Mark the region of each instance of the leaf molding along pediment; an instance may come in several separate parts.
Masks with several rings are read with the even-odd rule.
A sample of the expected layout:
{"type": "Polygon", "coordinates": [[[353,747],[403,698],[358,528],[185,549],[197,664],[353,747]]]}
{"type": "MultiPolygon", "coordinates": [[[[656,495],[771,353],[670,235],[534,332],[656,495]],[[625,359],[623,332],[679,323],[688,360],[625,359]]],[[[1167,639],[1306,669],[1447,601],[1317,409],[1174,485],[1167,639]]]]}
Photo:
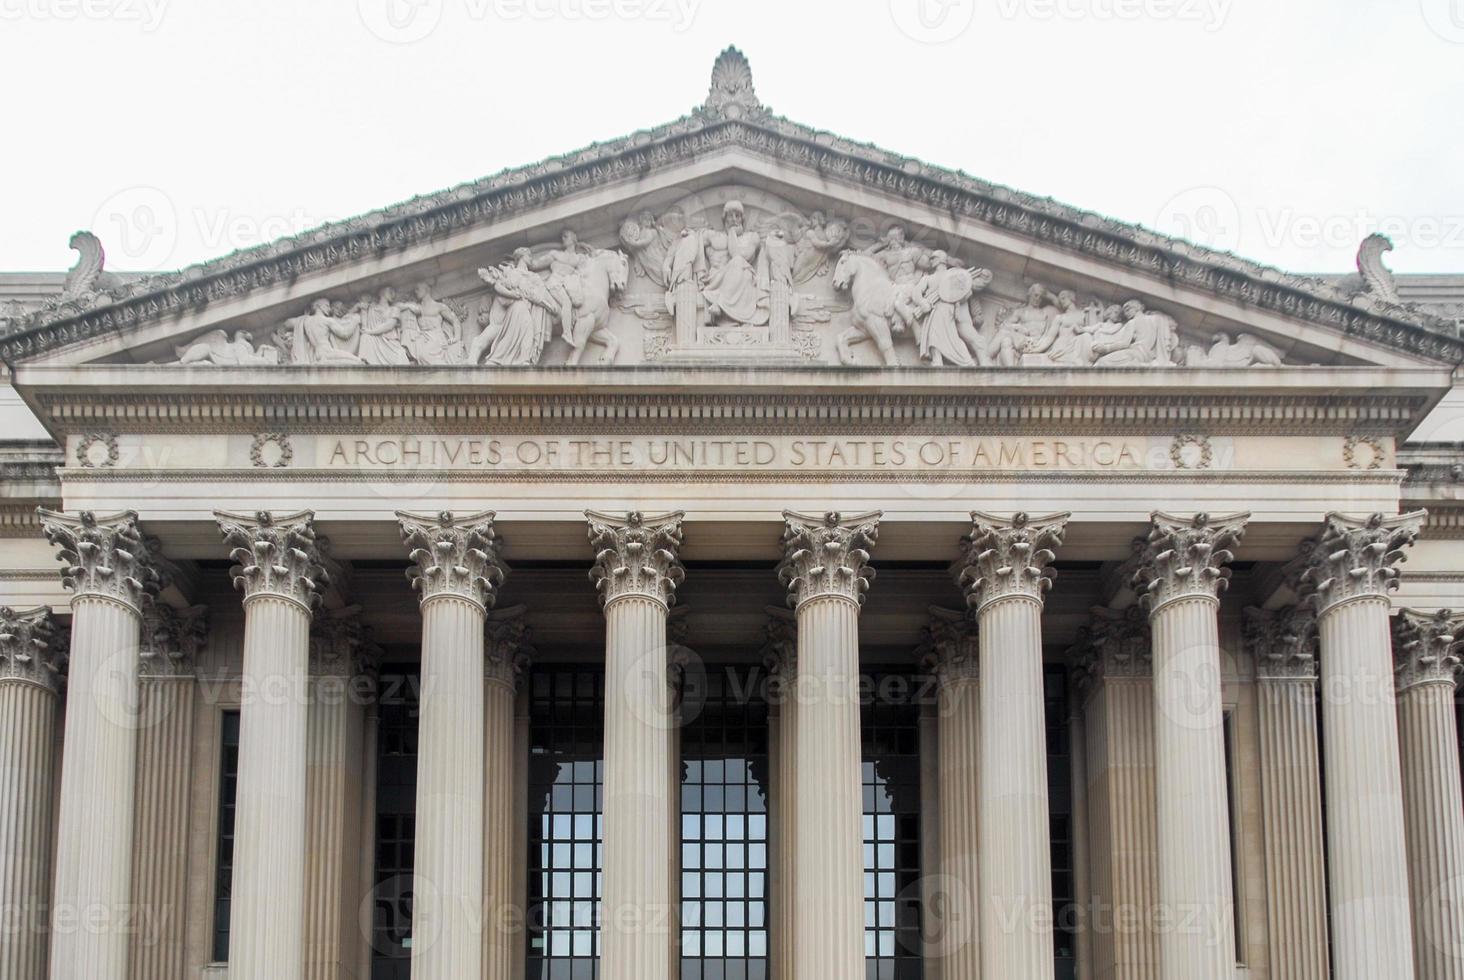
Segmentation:
{"type": "Polygon", "coordinates": [[[758,100],[745,57],[731,48],[718,59],[705,103],[677,121],[183,270],[126,284],[110,278],[81,234],[81,258],[61,300],[0,335],[0,354],[7,362],[216,364],[539,365],[666,362],[961,366],[1267,366],[1273,364],[1453,365],[1464,359],[1464,343],[1378,287],[1356,294],[971,178],[781,119],[758,100]]]}

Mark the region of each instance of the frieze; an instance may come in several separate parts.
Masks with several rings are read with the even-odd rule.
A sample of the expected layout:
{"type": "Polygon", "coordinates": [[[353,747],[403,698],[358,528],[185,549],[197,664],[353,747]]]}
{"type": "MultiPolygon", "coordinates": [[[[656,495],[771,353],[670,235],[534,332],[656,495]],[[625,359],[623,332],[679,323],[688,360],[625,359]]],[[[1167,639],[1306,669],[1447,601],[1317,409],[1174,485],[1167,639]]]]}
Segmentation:
{"type": "Polygon", "coordinates": [[[1354,294],[1312,278],[1289,275],[1240,259],[832,135],[771,115],[754,97],[749,83],[737,86],[735,98],[723,92],[692,114],[665,125],[486,178],[176,272],[127,283],[108,281],[97,260],[82,291],[70,291],[56,304],[23,320],[21,328],[0,341],[0,357],[10,362],[275,285],[353,261],[373,259],[532,210],[578,190],[644,180],[645,174],[729,147],[741,147],[809,173],[890,193],[956,218],[968,218],[1112,264],[1136,269],[1159,281],[1202,289],[1245,305],[1331,326],[1344,334],[1447,363],[1464,359],[1464,341],[1440,332],[1445,322],[1399,305],[1382,292],[1354,294]]]}

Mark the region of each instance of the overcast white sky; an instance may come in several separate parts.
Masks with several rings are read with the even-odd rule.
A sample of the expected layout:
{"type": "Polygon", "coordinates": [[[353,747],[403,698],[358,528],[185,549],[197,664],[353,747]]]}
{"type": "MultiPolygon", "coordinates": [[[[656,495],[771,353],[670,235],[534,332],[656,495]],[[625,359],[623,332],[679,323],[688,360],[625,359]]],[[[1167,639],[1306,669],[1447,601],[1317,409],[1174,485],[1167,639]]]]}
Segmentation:
{"type": "Polygon", "coordinates": [[[68,234],[86,226],[101,235],[113,269],[170,269],[677,117],[702,100],[713,58],[729,42],[748,53],[762,100],[790,118],[1042,195],[1222,247],[1295,271],[1348,271],[1359,239],[1380,226],[1396,239],[1391,265],[1403,272],[1464,271],[1464,0],[865,0],[817,3],[763,0],[0,0],[0,89],[4,99],[0,181],[0,270],[62,270],[72,263],[68,234]]]}

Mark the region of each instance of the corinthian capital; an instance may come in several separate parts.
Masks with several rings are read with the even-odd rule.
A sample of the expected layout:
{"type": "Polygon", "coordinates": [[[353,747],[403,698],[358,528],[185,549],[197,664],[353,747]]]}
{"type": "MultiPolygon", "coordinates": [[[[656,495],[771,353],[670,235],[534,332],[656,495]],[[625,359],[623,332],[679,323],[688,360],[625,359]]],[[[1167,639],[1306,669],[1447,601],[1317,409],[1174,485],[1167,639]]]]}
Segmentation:
{"type": "Polygon", "coordinates": [[[603,606],[626,596],[642,596],[670,605],[675,602],[675,591],[686,576],[678,555],[683,538],[681,524],[685,513],[678,511],[667,515],[647,516],[635,511],[620,517],[586,510],[589,538],[595,553],[594,564],[590,574],[603,606]]]}
{"type": "Polygon", "coordinates": [[[979,678],[980,666],[978,625],[968,610],[953,610],[932,606],[929,610],[929,619],[926,626],[922,628],[921,643],[916,652],[920,665],[934,674],[942,685],[979,678]]]}
{"type": "Polygon", "coordinates": [[[1460,646],[1464,643],[1464,616],[1447,609],[1441,609],[1431,615],[1402,610],[1393,623],[1393,648],[1395,664],[1395,687],[1400,692],[1421,684],[1436,683],[1455,685],[1461,676],[1460,646]]]}
{"type": "Polygon", "coordinates": [[[1314,680],[1317,675],[1318,634],[1315,614],[1308,606],[1298,605],[1278,610],[1264,610],[1250,607],[1245,610],[1245,638],[1254,655],[1258,679],[1265,680],[1314,680]]]}
{"type": "Polygon", "coordinates": [[[1135,576],[1135,587],[1152,612],[1171,600],[1196,596],[1216,599],[1228,587],[1231,571],[1227,566],[1234,556],[1232,550],[1239,542],[1250,514],[1246,513],[1218,516],[1200,513],[1188,518],[1156,511],[1151,516],[1151,527],[1140,567],[1135,576]]]}
{"type": "Polygon", "coordinates": [[[413,564],[406,573],[414,588],[421,592],[421,603],[444,596],[462,598],[488,609],[494,605],[498,590],[507,575],[507,569],[500,557],[501,544],[494,526],[494,511],[456,517],[450,512],[442,512],[434,516],[397,512],[402,536],[413,564]]]}
{"type": "Polygon", "coordinates": [[[526,610],[525,606],[516,606],[490,613],[485,626],[485,680],[493,681],[512,688],[516,687],[520,677],[528,668],[532,655],[531,639],[532,633],[524,618],[526,610]]]}
{"type": "Polygon", "coordinates": [[[295,601],[312,610],[328,584],[328,577],[322,564],[313,524],[313,512],[305,511],[277,516],[263,510],[251,516],[216,511],[215,516],[226,544],[231,547],[230,557],[237,563],[231,570],[235,586],[243,592],[246,602],[257,596],[268,595],[295,601]]]}
{"type": "Polygon", "coordinates": [[[33,683],[53,692],[59,692],[61,674],[66,655],[63,637],[47,607],[18,611],[8,607],[0,607],[0,682],[16,681],[33,683]]]}
{"type": "Polygon", "coordinates": [[[785,531],[782,539],[784,557],[778,568],[779,581],[789,590],[789,604],[795,607],[811,599],[821,597],[842,597],[861,604],[875,576],[874,569],[869,566],[871,551],[877,539],[881,512],[872,512],[844,518],[839,512],[829,512],[819,517],[784,511],[785,531]]]}
{"type": "Polygon", "coordinates": [[[61,574],[64,585],[78,596],[98,596],[124,603],[138,612],[163,584],[158,568],[156,543],[144,537],[138,526],[136,512],[128,511],[99,518],[88,510],[74,516],[39,508],[43,532],[51,544],[59,548],[58,559],[65,564],[61,574]]]}
{"type": "Polygon", "coordinates": [[[1016,596],[1030,598],[1040,603],[1051,584],[1056,572],[1050,566],[1055,557],[1053,549],[1061,545],[1070,514],[1063,513],[1034,518],[1021,511],[1009,519],[981,512],[972,512],[973,532],[962,541],[963,557],[957,583],[966,591],[968,605],[978,609],[1000,599],[1016,596]]]}
{"type": "Polygon", "coordinates": [[[353,606],[314,616],[309,637],[309,673],[315,677],[333,677],[340,678],[373,677],[377,672],[380,650],[372,641],[366,628],[359,618],[363,607],[353,606]]]}
{"type": "Polygon", "coordinates": [[[207,638],[208,626],[207,607],[202,605],[180,610],[161,602],[149,603],[144,612],[140,651],[139,675],[146,678],[192,677],[195,671],[197,655],[207,638]]]}
{"type": "Polygon", "coordinates": [[[1303,541],[1297,561],[1298,590],[1305,600],[1313,604],[1319,615],[1338,604],[1353,599],[1369,597],[1385,598],[1399,586],[1400,573],[1396,565],[1407,559],[1404,550],[1418,539],[1426,512],[1418,511],[1390,517],[1379,512],[1361,520],[1335,513],[1327,514],[1320,536],[1303,541]]]}

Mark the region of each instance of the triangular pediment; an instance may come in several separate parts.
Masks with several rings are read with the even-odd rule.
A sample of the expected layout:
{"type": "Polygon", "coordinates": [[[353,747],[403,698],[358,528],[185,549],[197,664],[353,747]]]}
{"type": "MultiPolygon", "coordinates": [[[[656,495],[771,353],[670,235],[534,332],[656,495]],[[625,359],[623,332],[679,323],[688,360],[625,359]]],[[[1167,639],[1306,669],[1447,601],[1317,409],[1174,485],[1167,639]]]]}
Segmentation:
{"type": "Polygon", "coordinates": [[[113,285],[86,252],[64,299],[0,338],[0,352],[9,363],[412,366],[487,364],[500,367],[653,363],[1001,367],[1247,367],[1285,364],[1400,367],[1459,363],[1464,343],[1421,314],[1381,297],[1286,274],[776,118],[758,101],[745,59],[731,50],[718,61],[705,104],[676,122],[167,275],[113,285]]]}

